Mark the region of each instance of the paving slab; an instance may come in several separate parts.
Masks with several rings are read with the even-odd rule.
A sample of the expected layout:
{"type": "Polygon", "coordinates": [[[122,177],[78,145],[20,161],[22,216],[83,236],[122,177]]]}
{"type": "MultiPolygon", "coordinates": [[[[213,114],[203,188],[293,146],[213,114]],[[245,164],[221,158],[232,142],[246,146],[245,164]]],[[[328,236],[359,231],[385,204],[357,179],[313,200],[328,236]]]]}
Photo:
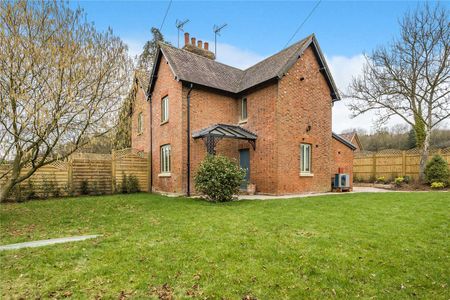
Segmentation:
{"type": "Polygon", "coordinates": [[[88,239],[92,239],[98,237],[102,235],[87,235],[83,236],[77,236],[61,238],[42,240],[12,244],[0,246],[0,251],[5,250],[9,250],[25,248],[34,247],[38,247],[56,244],[87,240],[88,239]]]}
{"type": "Polygon", "coordinates": [[[309,193],[295,194],[275,196],[276,195],[239,195],[238,198],[240,200],[263,200],[282,199],[299,198],[319,196],[334,195],[340,195],[369,192],[372,193],[395,192],[395,191],[385,189],[370,187],[354,187],[352,192],[336,192],[314,193],[309,193]]]}

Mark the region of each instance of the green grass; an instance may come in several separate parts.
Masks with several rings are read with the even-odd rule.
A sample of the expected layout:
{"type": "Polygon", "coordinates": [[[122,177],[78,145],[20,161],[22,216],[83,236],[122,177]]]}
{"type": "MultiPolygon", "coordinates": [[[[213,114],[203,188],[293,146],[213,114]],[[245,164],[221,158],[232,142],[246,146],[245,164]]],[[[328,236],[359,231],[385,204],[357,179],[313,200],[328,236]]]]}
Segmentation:
{"type": "Polygon", "coordinates": [[[450,193],[416,193],[348,194],[287,200],[245,201],[222,204],[213,204],[198,200],[144,194],[73,198],[0,205],[0,244],[87,234],[103,234],[101,238],[79,242],[0,252],[1,298],[43,298],[71,296],[76,299],[103,297],[107,299],[125,297],[138,299],[171,295],[176,298],[240,299],[248,295],[259,299],[342,298],[368,298],[395,299],[416,297],[426,299],[449,299],[450,263],[449,223],[450,219],[450,193]]]}

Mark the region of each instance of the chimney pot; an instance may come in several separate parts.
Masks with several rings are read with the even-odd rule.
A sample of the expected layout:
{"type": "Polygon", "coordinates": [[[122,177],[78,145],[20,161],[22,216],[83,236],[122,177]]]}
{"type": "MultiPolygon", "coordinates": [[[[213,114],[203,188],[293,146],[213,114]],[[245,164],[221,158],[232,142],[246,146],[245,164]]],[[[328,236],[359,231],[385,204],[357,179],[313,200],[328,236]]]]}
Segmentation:
{"type": "Polygon", "coordinates": [[[202,48],[202,41],[200,40],[198,40],[197,44],[198,48],[202,48]]]}
{"type": "Polygon", "coordinates": [[[196,42],[196,38],[194,37],[192,37],[191,40],[191,44],[195,46],[196,42]]]}
{"type": "Polygon", "coordinates": [[[189,34],[190,33],[186,32],[184,34],[185,45],[188,45],[189,43],[189,34]]]}
{"type": "Polygon", "coordinates": [[[209,50],[209,43],[207,42],[204,43],[204,48],[205,50],[209,50]]]}

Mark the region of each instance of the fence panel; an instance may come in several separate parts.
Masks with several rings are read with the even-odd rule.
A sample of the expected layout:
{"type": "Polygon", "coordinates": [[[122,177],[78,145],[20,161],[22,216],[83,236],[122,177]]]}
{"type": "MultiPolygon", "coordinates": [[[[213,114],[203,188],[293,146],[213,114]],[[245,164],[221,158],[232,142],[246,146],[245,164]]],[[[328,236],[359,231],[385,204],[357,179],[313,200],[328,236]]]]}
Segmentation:
{"type": "Polygon", "coordinates": [[[114,151],[112,155],[113,185],[115,183],[116,189],[120,189],[122,182],[123,177],[132,175],[137,177],[139,183],[139,187],[141,191],[148,191],[149,177],[148,153],[142,152],[138,152],[132,149],[122,149],[124,150],[114,151]]]}
{"type": "MultiPolygon", "coordinates": [[[[373,180],[378,177],[382,176],[388,179],[392,179],[398,176],[410,176],[413,180],[417,180],[419,175],[420,151],[417,149],[413,149],[405,151],[389,149],[377,152],[364,151],[355,153],[353,171],[355,180],[373,180]]],[[[435,150],[430,151],[429,160],[434,154],[439,154],[450,164],[450,148],[443,149],[435,150]]]]}
{"type": "MultiPolygon", "coordinates": [[[[72,194],[77,195],[82,193],[82,185],[87,186],[87,192],[91,194],[109,194],[114,192],[120,185],[124,174],[128,176],[133,175],[137,177],[141,191],[148,191],[149,179],[149,163],[148,154],[131,149],[125,149],[109,154],[77,153],[72,155],[66,160],[60,161],[56,161],[37,170],[31,177],[20,184],[18,190],[27,190],[30,181],[34,191],[40,196],[44,196],[67,195],[72,194]]],[[[4,174],[9,169],[9,165],[0,165],[0,174],[4,174]]],[[[5,183],[6,177],[0,180],[0,188],[5,183]]],[[[26,172],[29,168],[25,168],[22,172],[26,172]]]]}
{"type": "Polygon", "coordinates": [[[78,153],[69,159],[70,164],[71,162],[72,173],[70,178],[72,191],[76,194],[82,193],[82,185],[87,183],[87,188],[90,193],[97,194],[108,194],[112,192],[111,179],[111,154],[102,154],[78,153]]]}

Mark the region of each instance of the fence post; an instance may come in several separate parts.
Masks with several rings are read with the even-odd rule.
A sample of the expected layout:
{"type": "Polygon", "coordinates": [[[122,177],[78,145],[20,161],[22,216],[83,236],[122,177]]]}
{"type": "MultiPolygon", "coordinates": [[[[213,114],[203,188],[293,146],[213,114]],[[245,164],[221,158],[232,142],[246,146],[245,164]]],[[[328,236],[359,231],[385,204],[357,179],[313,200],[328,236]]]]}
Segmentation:
{"type": "Polygon", "coordinates": [[[115,151],[113,148],[111,155],[111,189],[111,193],[115,193],[116,181],[116,168],[115,155],[115,151]]]}
{"type": "Polygon", "coordinates": [[[402,152],[402,175],[403,177],[406,176],[406,152],[404,149],[402,152]]]}
{"type": "Polygon", "coordinates": [[[69,156],[68,161],[68,190],[70,194],[72,194],[74,193],[73,178],[73,161],[72,156],[69,156]]]}
{"type": "Polygon", "coordinates": [[[373,160],[373,164],[372,173],[373,179],[377,180],[376,179],[376,169],[377,165],[376,158],[376,153],[374,153],[372,158],[373,160]]]}

